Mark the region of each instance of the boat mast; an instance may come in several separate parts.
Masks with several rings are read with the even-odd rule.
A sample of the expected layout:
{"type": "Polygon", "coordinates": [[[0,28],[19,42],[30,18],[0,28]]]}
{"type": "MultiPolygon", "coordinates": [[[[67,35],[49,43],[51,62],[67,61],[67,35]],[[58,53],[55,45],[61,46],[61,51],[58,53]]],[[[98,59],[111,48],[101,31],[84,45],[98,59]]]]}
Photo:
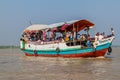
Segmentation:
{"type": "Polygon", "coordinates": [[[73,22],[73,31],[74,35],[73,33],[74,37],[74,41],[76,37],[76,36],[75,32],[76,33],[75,27],[73,22]]]}

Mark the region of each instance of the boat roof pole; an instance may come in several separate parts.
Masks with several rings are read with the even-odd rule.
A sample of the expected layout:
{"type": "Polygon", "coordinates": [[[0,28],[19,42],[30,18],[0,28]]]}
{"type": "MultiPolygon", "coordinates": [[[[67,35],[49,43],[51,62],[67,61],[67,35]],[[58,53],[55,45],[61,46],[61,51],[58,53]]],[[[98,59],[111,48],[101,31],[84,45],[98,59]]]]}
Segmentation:
{"type": "Polygon", "coordinates": [[[73,22],[73,26],[74,36],[74,40],[76,40],[77,36],[76,37],[77,33],[77,26],[76,29],[73,22]]]}
{"type": "Polygon", "coordinates": [[[29,22],[31,26],[32,24],[31,19],[29,22]]]}
{"type": "MultiPolygon", "coordinates": [[[[74,23],[73,23],[73,34],[75,30],[74,30],[75,28],[74,28],[74,23]]],[[[73,38],[76,38],[73,36],[73,38]]],[[[75,40],[75,39],[74,39],[75,40]]]]}
{"type": "Polygon", "coordinates": [[[76,38],[77,40],[77,35],[78,29],[78,25],[77,23],[76,30],[76,38]]]}

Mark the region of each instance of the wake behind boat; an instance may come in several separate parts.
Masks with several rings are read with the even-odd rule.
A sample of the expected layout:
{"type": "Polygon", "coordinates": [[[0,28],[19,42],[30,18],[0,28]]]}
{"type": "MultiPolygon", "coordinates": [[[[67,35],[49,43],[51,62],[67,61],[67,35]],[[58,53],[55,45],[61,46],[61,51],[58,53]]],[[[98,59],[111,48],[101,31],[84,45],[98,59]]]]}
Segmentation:
{"type": "Polygon", "coordinates": [[[35,24],[30,26],[23,31],[22,37],[20,40],[20,46],[21,50],[25,53],[26,56],[38,56],[55,57],[70,57],[68,58],[77,57],[102,57],[108,52],[110,53],[112,50],[111,46],[113,41],[115,37],[114,36],[114,32],[112,28],[112,33],[109,35],[105,36],[104,33],[98,33],[94,36],[91,36],[89,33],[89,32],[94,26],[95,25],[91,22],[87,20],[83,19],[84,20],[73,20],[71,21],[58,23],[47,25],[39,24],[41,25],[35,24]],[[81,32],[84,31],[85,33],[81,35],[81,32]]]}

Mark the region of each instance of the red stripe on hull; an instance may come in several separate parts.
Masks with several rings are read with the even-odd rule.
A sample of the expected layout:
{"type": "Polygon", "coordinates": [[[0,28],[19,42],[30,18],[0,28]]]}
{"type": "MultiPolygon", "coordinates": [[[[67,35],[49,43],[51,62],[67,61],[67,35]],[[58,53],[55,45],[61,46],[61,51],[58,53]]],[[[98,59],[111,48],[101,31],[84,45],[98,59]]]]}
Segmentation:
{"type": "Polygon", "coordinates": [[[47,55],[43,54],[33,54],[25,53],[26,56],[38,56],[51,57],[64,57],[68,58],[81,57],[97,57],[104,56],[107,51],[107,49],[103,49],[103,50],[96,51],[94,52],[90,52],[77,54],[73,54],[59,55],[51,55],[45,54],[47,55]]]}

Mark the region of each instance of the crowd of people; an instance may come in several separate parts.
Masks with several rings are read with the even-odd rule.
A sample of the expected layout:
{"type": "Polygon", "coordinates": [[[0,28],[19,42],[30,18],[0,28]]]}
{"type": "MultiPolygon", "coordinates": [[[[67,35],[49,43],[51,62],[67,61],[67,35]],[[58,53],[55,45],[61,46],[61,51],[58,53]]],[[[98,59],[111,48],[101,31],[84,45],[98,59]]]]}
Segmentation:
{"type": "Polygon", "coordinates": [[[24,32],[22,36],[22,39],[23,37],[25,41],[28,42],[40,42],[38,43],[45,42],[43,43],[47,42],[45,43],[53,41],[62,40],[63,36],[61,32],[55,31],[57,32],[50,31],[52,30],[46,30],[48,31],[44,30],[37,30],[39,31],[34,31],[24,32]]]}
{"type": "MultiPolygon", "coordinates": [[[[81,35],[77,33],[76,32],[75,30],[71,31],[66,31],[62,32],[58,31],[52,31],[50,28],[49,30],[45,31],[47,30],[40,30],[34,31],[24,32],[22,36],[22,40],[23,39],[27,42],[35,42],[35,43],[37,42],[39,44],[45,44],[55,42],[65,42],[67,43],[72,42],[72,43],[76,41],[78,42],[79,40],[79,43],[84,45],[85,46],[89,47],[94,46],[91,44],[95,41],[98,41],[103,39],[104,37],[105,39],[105,33],[103,32],[104,33],[99,33],[99,32],[94,36],[96,37],[91,38],[89,34],[83,34],[81,35]]],[[[114,31],[112,27],[111,30],[112,34],[110,35],[114,35],[114,31]]]]}

